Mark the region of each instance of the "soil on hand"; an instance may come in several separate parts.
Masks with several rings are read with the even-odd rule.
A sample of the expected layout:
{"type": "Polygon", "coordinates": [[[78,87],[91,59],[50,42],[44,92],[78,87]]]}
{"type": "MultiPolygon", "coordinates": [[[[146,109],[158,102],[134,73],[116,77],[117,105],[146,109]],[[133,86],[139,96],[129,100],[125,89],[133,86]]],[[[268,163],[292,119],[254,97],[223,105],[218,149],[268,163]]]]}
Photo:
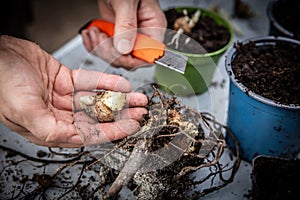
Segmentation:
{"type": "Polygon", "coordinates": [[[273,100],[278,103],[288,105],[292,104],[296,105],[300,105],[300,86],[299,82],[300,78],[300,50],[299,46],[292,46],[282,42],[277,42],[276,45],[267,45],[263,47],[259,47],[254,44],[254,42],[250,42],[245,44],[237,43],[236,42],[235,47],[238,52],[232,63],[232,68],[236,79],[244,85],[250,90],[266,98],[273,100]]]}
{"type": "Polygon", "coordinates": [[[274,17],[282,27],[283,27],[294,34],[296,38],[300,39],[300,25],[299,21],[300,17],[300,1],[298,0],[282,0],[275,3],[272,9],[272,12],[274,17]]]}
{"type": "MultiPolygon", "coordinates": [[[[206,16],[201,15],[199,20],[193,28],[190,33],[183,33],[189,37],[180,37],[179,41],[179,45],[178,49],[175,48],[175,44],[169,45],[170,49],[175,49],[187,53],[201,54],[213,52],[222,48],[229,42],[230,38],[230,34],[229,30],[225,27],[216,23],[212,17],[206,16]],[[186,38],[192,38],[195,42],[191,42],[186,43],[186,38]]],[[[168,25],[167,29],[174,30],[173,26],[176,20],[180,17],[184,16],[184,14],[174,9],[170,9],[164,12],[167,19],[168,25]]],[[[170,42],[176,33],[175,31],[167,31],[165,38],[165,42],[166,44],[170,42]]],[[[192,12],[187,14],[191,18],[194,12],[192,12]]]]}

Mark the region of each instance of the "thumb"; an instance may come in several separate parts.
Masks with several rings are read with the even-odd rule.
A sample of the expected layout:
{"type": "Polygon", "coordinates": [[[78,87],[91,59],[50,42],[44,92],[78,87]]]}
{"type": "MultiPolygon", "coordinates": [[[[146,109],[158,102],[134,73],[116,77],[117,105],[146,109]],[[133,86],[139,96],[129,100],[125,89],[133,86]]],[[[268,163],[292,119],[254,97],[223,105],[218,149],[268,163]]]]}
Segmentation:
{"type": "Polygon", "coordinates": [[[119,0],[115,0],[110,2],[115,12],[115,23],[114,46],[117,50],[118,52],[122,54],[126,54],[130,53],[133,49],[134,43],[136,38],[137,26],[137,10],[139,2],[139,0],[132,0],[126,1],[122,0],[118,1],[119,0]]]}

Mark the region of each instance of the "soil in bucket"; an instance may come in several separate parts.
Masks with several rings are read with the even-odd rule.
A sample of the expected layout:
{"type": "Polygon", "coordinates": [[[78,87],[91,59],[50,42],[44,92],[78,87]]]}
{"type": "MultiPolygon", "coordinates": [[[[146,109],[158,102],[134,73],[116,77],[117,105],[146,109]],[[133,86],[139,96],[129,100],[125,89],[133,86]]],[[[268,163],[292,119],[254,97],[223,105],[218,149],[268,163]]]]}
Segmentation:
{"type": "Polygon", "coordinates": [[[280,104],[291,105],[289,104],[300,105],[300,86],[299,82],[300,78],[300,48],[295,48],[285,43],[277,42],[276,45],[267,45],[263,47],[255,46],[254,42],[250,42],[245,44],[237,43],[235,44],[238,54],[232,62],[232,67],[236,78],[250,90],[264,97],[272,100],[280,104]]]}

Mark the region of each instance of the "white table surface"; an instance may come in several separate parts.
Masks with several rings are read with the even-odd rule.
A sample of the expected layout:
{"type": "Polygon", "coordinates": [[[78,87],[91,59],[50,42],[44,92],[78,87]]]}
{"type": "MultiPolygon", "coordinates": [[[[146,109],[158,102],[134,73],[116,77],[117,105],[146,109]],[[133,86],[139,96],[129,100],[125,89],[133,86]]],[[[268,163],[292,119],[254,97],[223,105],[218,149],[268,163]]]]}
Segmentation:
{"type": "MultiPolygon", "coordinates": [[[[55,52],[52,55],[63,64],[73,69],[79,69],[103,71],[103,72],[121,74],[131,82],[134,90],[154,82],[154,67],[142,68],[132,72],[111,67],[104,61],[88,53],[85,49],[82,44],[81,36],[79,35],[72,39],[55,52]]],[[[208,112],[214,115],[219,122],[226,123],[226,116],[228,100],[228,78],[224,68],[225,53],[219,61],[212,81],[217,83],[216,86],[211,86],[208,91],[201,95],[189,97],[179,97],[181,102],[202,112],[208,112]],[[225,83],[222,88],[221,85],[224,79],[225,83]]],[[[269,25],[265,12],[266,6],[269,1],[265,0],[254,0],[252,1],[247,1],[251,7],[257,14],[257,16],[247,20],[241,19],[234,19],[234,21],[244,33],[243,37],[235,34],[234,41],[242,40],[246,38],[257,36],[267,35],[269,25]]],[[[201,199],[248,199],[244,196],[247,195],[251,189],[251,183],[250,176],[252,167],[250,163],[242,161],[233,183],[218,191],[204,197],[201,199]]],[[[28,155],[35,157],[37,151],[42,150],[48,153],[48,148],[34,145],[29,142],[15,133],[6,128],[4,125],[0,124],[0,145],[14,149],[28,155]]],[[[163,9],[175,6],[198,6],[204,8],[208,8],[213,4],[218,5],[232,14],[231,10],[233,1],[217,0],[212,1],[206,0],[181,1],[161,0],[160,2],[163,9]]],[[[12,190],[15,185],[13,181],[13,174],[9,174],[1,173],[1,179],[4,178],[8,180],[5,186],[0,185],[4,190],[12,190]]],[[[0,148],[0,169],[8,165],[11,158],[7,158],[4,149],[0,148]]],[[[26,174],[39,173],[41,169],[37,169],[29,165],[25,165],[22,169],[26,174]]],[[[58,164],[49,164],[42,169],[50,173],[57,169],[58,164]]],[[[0,199],[10,198],[10,196],[1,193],[0,199]]],[[[63,159],[57,155],[48,159],[63,159]]],[[[13,159],[22,159],[22,157],[18,156],[13,159]]]]}

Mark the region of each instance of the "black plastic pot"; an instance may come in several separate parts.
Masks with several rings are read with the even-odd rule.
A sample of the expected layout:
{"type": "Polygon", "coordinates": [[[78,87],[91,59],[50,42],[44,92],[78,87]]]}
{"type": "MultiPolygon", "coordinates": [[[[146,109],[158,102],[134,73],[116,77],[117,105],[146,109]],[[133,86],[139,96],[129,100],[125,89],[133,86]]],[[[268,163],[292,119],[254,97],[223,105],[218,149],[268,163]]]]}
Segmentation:
{"type": "Polygon", "coordinates": [[[271,1],[268,3],[267,10],[267,15],[270,23],[269,30],[269,35],[281,36],[288,37],[300,40],[300,21],[299,23],[300,15],[300,1],[298,0],[274,0],[276,1],[271,1]]]}
{"type": "Polygon", "coordinates": [[[285,159],[277,157],[263,156],[258,156],[253,160],[252,181],[252,199],[261,199],[266,200],[270,199],[274,200],[281,199],[299,199],[300,184],[299,179],[300,181],[300,160],[293,160],[285,159]]]}

